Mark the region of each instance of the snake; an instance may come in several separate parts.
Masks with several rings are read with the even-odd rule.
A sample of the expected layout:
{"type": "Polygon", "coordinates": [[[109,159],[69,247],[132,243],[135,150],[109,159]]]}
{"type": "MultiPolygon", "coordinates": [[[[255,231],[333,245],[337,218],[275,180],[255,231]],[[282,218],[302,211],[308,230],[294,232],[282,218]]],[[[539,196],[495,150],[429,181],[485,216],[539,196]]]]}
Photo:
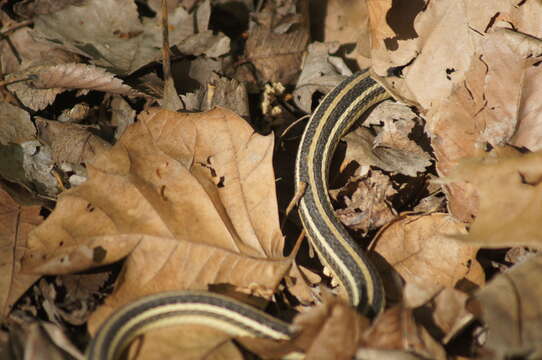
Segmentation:
{"type": "MultiPolygon", "coordinates": [[[[301,193],[298,203],[298,212],[306,234],[312,247],[325,267],[330,270],[332,278],[337,280],[344,295],[352,306],[369,317],[374,317],[383,311],[385,304],[385,293],[379,274],[362,249],[354,240],[335,215],[328,192],[328,174],[332,157],[342,137],[358,119],[362,119],[375,105],[391,97],[382,85],[371,77],[366,69],[348,77],[327,93],[310,117],[303,133],[296,157],[295,176],[296,191],[301,193]]],[[[87,348],[86,358],[90,360],[110,360],[119,358],[133,339],[149,330],[179,324],[193,324],[206,325],[223,331],[233,336],[245,336],[287,341],[294,335],[290,324],[271,316],[260,310],[228,297],[210,292],[185,290],[159,293],[144,297],[118,310],[104,322],[87,348]]]]}

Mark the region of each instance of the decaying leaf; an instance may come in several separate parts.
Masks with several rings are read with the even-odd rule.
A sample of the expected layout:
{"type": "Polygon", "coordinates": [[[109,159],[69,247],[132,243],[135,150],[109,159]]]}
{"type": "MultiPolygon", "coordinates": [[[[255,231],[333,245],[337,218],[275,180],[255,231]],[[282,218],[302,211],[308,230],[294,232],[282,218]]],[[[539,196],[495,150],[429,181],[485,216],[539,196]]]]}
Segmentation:
{"type": "Polygon", "coordinates": [[[90,163],[94,157],[107,150],[111,147],[109,143],[92,134],[87,127],[75,124],[70,124],[62,123],[41,118],[36,118],[36,123],[39,133],[40,140],[51,147],[51,153],[55,162],[59,163],[64,162],[68,162],[73,164],[90,163]]]}
{"type": "MultiPolygon", "coordinates": [[[[79,6],[69,6],[62,10],[54,13],[37,16],[34,21],[36,34],[46,40],[62,44],[63,48],[78,54],[91,58],[94,64],[103,67],[117,74],[128,74],[132,73],[141,67],[159,58],[162,41],[160,27],[156,24],[157,18],[140,21],[135,1],[131,0],[90,0],[79,6]]],[[[186,54],[199,55],[205,53],[209,56],[214,57],[224,54],[229,48],[229,39],[222,35],[215,35],[209,30],[198,32],[194,25],[197,12],[190,14],[181,6],[177,6],[169,16],[169,22],[171,26],[169,33],[171,45],[178,45],[182,52],[186,54]]]]}
{"type": "Polygon", "coordinates": [[[334,197],[340,197],[347,207],[337,210],[337,215],[343,224],[352,229],[359,230],[364,234],[391,222],[397,215],[389,201],[390,197],[397,193],[390,181],[389,177],[378,171],[370,171],[366,177],[362,176],[351,179],[351,182],[341,189],[330,191],[330,194],[334,197]],[[342,193],[354,187],[353,193],[349,196],[342,193]]]}
{"type": "Polygon", "coordinates": [[[540,328],[542,315],[542,309],[540,299],[542,295],[542,288],[539,280],[542,275],[542,256],[535,256],[524,262],[513,267],[509,272],[499,275],[485,287],[476,293],[473,300],[469,304],[469,308],[475,315],[486,323],[489,329],[486,347],[492,351],[494,359],[502,359],[517,356],[523,356],[534,359],[539,358],[542,353],[542,341],[540,328]]]}
{"type": "Polygon", "coordinates": [[[280,82],[284,84],[291,83],[298,74],[303,54],[308,43],[309,37],[309,29],[307,16],[309,0],[288,0],[283,3],[266,2],[263,10],[256,15],[258,22],[249,33],[245,52],[246,56],[260,73],[264,81],[280,82]],[[277,18],[277,14],[282,15],[277,18]]]}
{"type": "MultiPolygon", "coordinates": [[[[533,54],[527,51],[519,54],[517,43],[511,40],[507,30],[493,32],[487,36],[478,58],[473,60],[469,69],[465,74],[465,81],[454,86],[450,98],[444,98],[434,105],[428,114],[428,130],[434,140],[433,145],[438,160],[437,167],[441,175],[447,176],[460,158],[474,156],[489,144],[495,146],[510,140],[518,123],[522,94],[523,81],[526,69],[533,66],[531,58],[533,54]],[[503,84],[514,84],[509,86],[503,84]]],[[[466,221],[470,221],[477,208],[477,201],[472,186],[455,184],[448,187],[449,206],[452,213],[457,217],[466,221]]]]}

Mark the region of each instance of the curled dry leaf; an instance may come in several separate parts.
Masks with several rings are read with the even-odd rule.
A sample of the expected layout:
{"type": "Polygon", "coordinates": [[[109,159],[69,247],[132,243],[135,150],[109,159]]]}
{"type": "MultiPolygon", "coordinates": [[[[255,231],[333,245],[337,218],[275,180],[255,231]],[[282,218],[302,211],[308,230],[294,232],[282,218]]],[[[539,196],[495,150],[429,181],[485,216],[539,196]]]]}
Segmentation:
{"type": "Polygon", "coordinates": [[[272,162],[273,138],[257,135],[245,121],[226,109],[219,108],[205,113],[179,114],[166,111],[150,111],[127,130],[111,150],[100,154],[88,168],[89,181],[62,194],[55,210],[43,225],[31,234],[25,258],[26,271],[43,274],[69,273],[111,263],[126,257],[123,275],[114,293],[93,317],[92,329],[115,308],[145,294],[175,289],[207,289],[208,284],[228,283],[245,291],[268,297],[290,265],[290,259],[282,257],[283,241],[279,227],[272,162]]]}
{"type": "Polygon", "coordinates": [[[11,309],[12,306],[23,294],[39,277],[35,275],[22,274],[20,271],[21,267],[21,262],[26,244],[28,233],[42,222],[43,218],[40,215],[40,206],[22,206],[15,202],[7,192],[0,188],[0,249],[3,249],[0,253],[0,288],[0,317],[4,318],[11,309]]]}
{"type": "Polygon", "coordinates": [[[32,80],[25,82],[20,82],[9,85],[8,89],[14,92],[22,103],[34,110],[41,110],[53,103],[57,95],[67,90],[74,89],[94,90],[131,96],[137,95],[138,92],[126,85],[112,74],[100,68],[91,65],[71,63],[66,64],[50,65],[41,65],[29,68],[20,73],[12,74],[8,78],[14,77],[19,78],[27,77],[32,80]]]}
{"type": "Polygon", "coordinates": [[[446,236],[450,234],[465,233],[465,225],[446,214],[436,213],[431,215],[419,216],[407,216],[385,228],[378,236],[374,250],[383,257],[406,282],[412,281],[438,284],[444,287],[455,287],[458,281],[466,278],[477,284],[482,284],[484,280],[483,271],[476,258],[478,248],[469,244],[456,241],[446,236]]]}
{"type": "Polygon", "coordinates": [[[531,246],[540,249],[542,242],[542,235],[540,231],[540,224],[542,220],[542,185],[540,181],[542,174],[542,152],[523,154],[507,148],[496,148],[483,157],[464,160],[453,171],[447,181],[453,181],[466,182],[474,186],[480,199],[478,215],[472,224],[468,234],[453,236],[470,244],[475,244],[491,248],[499,248],[511,246],[531,246]]]}
{"type": "Polygon", "coordinates": [[[501,359],[519,356],[535,359],[542,357],[542,333],[541,328],[542,308],[540,300],[542,293],[542,286],[540,286],[540,278],[542,274],[542,256],[537,256],[513,267],[509,272],[499,275],[486,286],[477,292],[468,307],[475,315],[486,323],[489,329],[487,340],[485,346],[493,352],[493,358],[501,359]]]}

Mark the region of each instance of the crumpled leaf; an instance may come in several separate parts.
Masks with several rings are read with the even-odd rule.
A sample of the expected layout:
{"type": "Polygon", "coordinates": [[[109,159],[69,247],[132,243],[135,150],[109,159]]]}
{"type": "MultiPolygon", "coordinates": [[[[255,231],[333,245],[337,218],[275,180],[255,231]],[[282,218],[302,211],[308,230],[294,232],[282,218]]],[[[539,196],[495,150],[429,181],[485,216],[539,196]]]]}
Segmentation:
{"type": "MultiPolygon", "coordinates": [[[[47,40],[62,44],[64,48],[81,55],[91,58],[94,64],[105,68],[114,73],[121,74],[130,74],[147,64],[159,58],[162,41],[162,35],[158,18],[146,19],[141,23],[135,2],[131,0],[88,0],[81,6],[70,6],[60,11],[50,14],[38,16],[34,19],[36,34],[47,40]]],[[[220,56],[229,50],[229,39],[222,35],[214,35],[209,29],[199,33],[194,25],[194,17],[198,14],[188,14],[181,5],[169,14],[169,39],[171,45],[179,45],[179,50],[187,55],[199,55],[204,53],[212,57],[220,56]]]]}
{"type": "Polygon", "coordinates": [[[247,90],[245,84],[234,79],[230,79],[213,73],[206,81],[204,86],[200,88],[194,93],[190,93],[185,95],[181,95],[181,99],[185,105],[185,110],[192,111],[206,111],[218,106],[228,108],[246,119],[250,119],[248,96],[247,90]]]}
{"type": "Polygon", "coordinates": [[[21,267],[20,261],[23,256],[27,238],[29,232],[41,223],[44,219],[40,215],[40,206],[21,206],[12,199],[7,192],[0,188],[0,247],[3,251],[0,251],[0,272],[2,275],[0,278],[0,304],[1,308],[0,315],[3,318],[7,315],[13,305],[23,294],[39,277],[35,275],[22,274],[20,271],[21,267]]]}
{"type": "Polygon", "coordinates": [[[226,109],[219,108],[208,112],[179,114],[166,111],[148,113],[127,130],[111,150],[100,154],[88,168],[89,179],[81,185],[62,193],[55,210],[41,226],[31,233],[25,258],[25,269],[34,273],[49,274],[69,273],[107,264],[126,257],[122,279],[113,294],[94,316],[91,329],[118,306],[146,294],[175,289],[207,289],[208,284],[231,284],[241,290],[266,297],[270,295],[290,265],[290,259],[282,257],[283,243],[278,221],[274,180],[271,161],[273,145],[272,137],[256,135],[246,122],[226,109]]]}
{"type": "Polygon", "coordinates": [[[515,150],[496,148],[485,156],[462,161],[452,172],[446,182],[466,182],[474,187],[480,200],[478,214],[471,226],[468,234],[453,236],[469,244],[481,245],[487,248],[499,248],[511,246],[531,246],[540,249],[542,242],[542,235],[540,231],[540,224],[542,220],[542,187],[540,180],[542,173],[542,152],[521,154],[515,150]]]}
{"type": "Polygon", "coordinates": [[[516,265],[508,272],[497,276],[488,285],[477,292],[468,307],[476,316],[487,324],[489,331],[485,347],[493,352],[492,358],[501,359],[519,356],[535,359],[542,355],[542,338],[540,328],[540,320],[542,316],[542,309],[540,299],[542,295],[542,288],[539,280],[542,275],[542,257],[538,255],[530,258],[523,263],[516,265]]]}
{"type": "Polygon", "coordinates": [[[337,215],[343,224],[354,230],[360,230],[365,234],[369,231],[380,227],[392,221],[397,215],[390,203],[390,197],[398,193],[393,187],[389,177],[383,174],[379,171],[371,171],[367,176],[353,177],[346,186],[340,189],[330,191],[330,195],[345,202],[346,207],[336,211],[337,215]],[[354,185],[355,187],[350,197],[342,193],[350,190],[354,185]]]}

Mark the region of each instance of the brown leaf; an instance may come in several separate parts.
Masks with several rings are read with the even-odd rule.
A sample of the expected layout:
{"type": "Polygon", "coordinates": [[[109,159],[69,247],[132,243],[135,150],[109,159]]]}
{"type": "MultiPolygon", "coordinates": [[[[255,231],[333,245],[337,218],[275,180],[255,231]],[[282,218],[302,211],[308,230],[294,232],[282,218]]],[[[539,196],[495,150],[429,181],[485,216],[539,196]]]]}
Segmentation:
{"type": "Polygon", "coordinates": [[[83,355],[70,341],[58,326],[45,322],[34,322],[29,324],[25,324],[21,327],[17,326],[11,329],[12,339],[12,343],[11,347],[22,345],[22,349],[18,349],[20,354],[24,354],[24,359],[35,360],[54,360],[70,358],[81,360],[83,355]]]}
{"type": "Polygon", "coordinates": [[[298,74],[303,54],[309,41],[308,10],[308,0],[286,0],[284,4],[276,5],[272,2],[265,2],[266,6],[260,13],[256,14],[258,24],[250,31],[245,50],[245,54],[259,72],[263,81],[281,82],[285,84],[291,83],[298,74]]]}
{"type": "Polygon", "coordinates": [[[482,273],[482,268],[475,258],[478,248],[467,243],[461,243],[446,236],[450,234],[465,233],[465,225],[446,214],[435,213],[430,215],[422,216],[407,216],[400,220],[393,223],[382,231],[376,241],[375,251],[379,253],[402,277],[407,283],[413,281],[417,283],[424,282],[430,284],[436,284],[446,287],[455,287],[458,282],[467,277],[473,277],[473,273],[482,273]]]}
{"type": "Polygon", "coordinates": [[[2,64],[2,70],[4,74],[11,74],[22,70],[31,64],[52,63],[56,63],[76,62],[81,60],[78,55],[59,49],[57,44],[41,42],[34,37],[34,32],[31,28],[27,27],[18,28],[12,32],[4,33],[5,30],[11,26],[16,26],[10,18],[1,11],[0,15],[2,26],[2,32],[9,37],[9,41],[4,41],[0,42],[0,61],[2,64]]]}
{"type": "Polygon", "coordinates": [[[432,315],[434,320],[434,324],[438,326],[440,333],[445,336],[440,340],[444,343],[447,343],[467,325],[472,321],[472,316],[467,310],[465,306],[468,296],[467,294],[451,288],[444,288],[434,299],[434,311],[432,315]]]}
{"type": "Polygon", "coordinates": [[[367,119],[365,124],[383,123],[381,128],[376,128],[376,136],[365,127],[360,127],[343,138],[348,145],[344,163],[354,160],[360,164],[375,166],[389,172],[394,172],[414,177],[419,172],[423,172],[431,163],[431,156],[420,147],[416,142],[410,139],[414,136],[414,128],[419,123],[419,119],[407,106],[387,101],[377,106],[367,119]]]}
{"type": "Polygon", "coordinates": [[[5,317],[8,313],[13,305],[19,298],[39,277],[35,275],[20,274],[21,265],[20,261],[23,256],[26,245],[28,233],[43,221],[40,215],[40,206],[21,206],[12,199],[7,192],[0,188],[0,227],[0,246],[1,250],[0,269],[0,303],[1,309],[0,316],[5,317]]]}
{"type": "Polygon", "coordinates": [[[90,163],[92,159],[102,152],[107,151],[111,146],[110,144],[88,131],[88,127],[75,124],[62,123],[37,117],[35,121],[39,132],[39,139],[51,147],[53,159],[56,163],[67,162],[75,164],[86,163],[90,163]]]}
{"type": "Polygon", "coordinates": [[[140,337],[130,346],[128,359],[154,360],[173,359],[181,357],[183,359],[223,359],[242,360],[243,358],[237,346],[230,341],[230,337],[226,334],[218,330],[209,327],[193,325],[168,327],[166,331],[162,330],[151,330],[140,337]]]}
{"type": "Polygon", "coordinates": [[[475,294],[474,300],[469,303],[469,308],[475,315],[486,323],[489,328],[486,347],[493,352],[495,358],[522,356],[528,354],[529,358],[538,358],[542,353],[542,340],[540,328],[540,320],[542,316],[542,309],[540,299],[542,295],[542,288],[539,280],[542,275],[542,257],[539,255],[513,267],[509,272],[499,275],[475,294]]]}
{"type": "Polygon", "coordinates": [[[333,197],[337,197],[341,196],[347,207],[336,211],[337,215],[343,224],[352,229],[356,230],[360,230],[364,233],[382,226],[392,221],[397,215],[390,203],[389,198],[397,193],[394,189],[388,176],[379,171],[372,171],[365,177],[354,178],[352,184],[347,184],[344,188],[330,191],[330,193],[333,197]],[[355,185],[352,195],[349,197],[341,193],[348,190],[355,185]]]}
{"type": "Polygon", "coordinates": [[[335,42],[331,43],[320,43],[316,42],[308,46],[307,54],[304,58],[302,71],[297,81],[294,93],[294,101],[299,108],[308,113],[312,111],[313,96],[316,92],[327,93],[330,91],[349,75],[351,75],[351,71],[340,57],[330,55],[339,51],[339,43],[335,42]]]}
{"type": "Polygon", "coordinates": [[[11,143],[16,144],[35,139],[36,130],[30,119],[30,115],[27,112],[20,108],[12,105],[6,102],[0,101],[0,144],[7,145],[11,143]]]}
{"type": "MultiPolygon", "coordinates": [[[[140,20],[136,4],[133,0],[86,0],[82,6],[69,6],[58,12],[34,17],[35,35],[46,41],[54,42],[59,47],[90,58],[93,64],[106,68],[117,74],[130,74],[147,64],[159,58],[162,41],[162,35],[159,23],[159,17],[145,18],[144,23],[140,20]]],[[[222,34],[215,34],[210,30],[201,31],[194,26],[195,23],[207,24],[209,20],[199,16],[197,11],[189,14],[182,6],[178,6],[169,13],[170,32],[170,44],[178,46],[181,52],[187,55],[205,55],[215,57],[222,55],[229,50],[229,38],[222,34]]]]}
{"type": "MultiPolygon", "coordinates": [[[[517,126],[521,102],[523,82],[525,70],[532,66],[530,58],[534,55],[528,51],[520,52],[516,42],[508,35],[509,31],[500,30],[491,33],[486,36],[478,57],[472,61],[469,71],[465,75],[465,82],[454,86],[451,96],[438,102],[428,113],[428,129],[435,140],[433,144],[438,160],[437,166],[440,175],[447,176],[460,158],[474,156],[489,144],[495,146],[510,141],[517,126]]],[[[448,187],[448,199],[451,212],[457,217],[465,221],[470,221],[472,216],[476,214],[478,204],[471,186],[459,184],[448,187]]]]}
{"type": "Polygon", "coordinates": [[[292,341],[298,346],[303,349],[306,355],[306,359],[351,359],[357,349],[363,331],[369,327],[369,320],[361,315],[343,300],[324,291],[323,296],[323,303],[299,315],[295,318],[292,326],[300,334],[292,341]]]}
{"type": "MultiPolygon", "coordinates": [[[[400,350],[412,352],[428,359],[446,359],[446,354],[444,350],[429,334],[425,328],[418,324],[416,322],[411,309],[396,306],[389,309],[377,318],[371,328],[364,333],[362,341],[359,342],[363,347],[367,347],[385,350],[400,350]]],[[[362,354],[364,350],[360,350],[357,354],[362,354]]]]}
{"type": "Polygon", "coordinates": [[[41,227],[32,233],[25,259],[26,270],[35,272],[53,274],[74,272],[114,262],[127,256],[123,275],[114,293],[94,317],[92,328],[117,307],[143,295],[173,289],[206,289],[209,284],[228,283],[250,293],[269,296],[290,265],[290,259],[282,257],[283,243],[278,221],[274,179],[271,162],[273,138],[257,135],[245,121],[226,109],[216,109],[209,112],[179,114],[166,111],[153,111],[141,117],[139,121],[128,129],[111,150],[100,154],[88,168],[89,178],[85,183],[62,194],[55,210],[41,227]]]}
{"type": "Polygon", "coordinates": [[[476,244],[491,248],[500,248],[510,246],[531,246],[540,248],[542,239],[540,232],[542,187],[540,180],[542,173],[541,161],[542,157],[542,152],[523,154],[503,148],[497,148],[483,157],[464,160],[453,171],[448,181],[456,181],[467,182],[476,188],[480,201],[478,215],[471,226],[468,234],[453,236],[470,244],[476,244]]]}
{"type": "Polygon", "coordinates": [[[11,74],[7,79],[16,78],[27,78],[32,80],[25,82],[19,82],[8,85],[8,89],[14,92],[22,103],[34,110],[41,110],[53,103],[57,95],[67,90],[74,89],[79,89],[100,91],[131,96],[135,96],[139,93],[114,76],[103,69],[91,65],[71,63],[66,64],[50,65],[39,65],[28,68],[18,73],[11,74]]]}

